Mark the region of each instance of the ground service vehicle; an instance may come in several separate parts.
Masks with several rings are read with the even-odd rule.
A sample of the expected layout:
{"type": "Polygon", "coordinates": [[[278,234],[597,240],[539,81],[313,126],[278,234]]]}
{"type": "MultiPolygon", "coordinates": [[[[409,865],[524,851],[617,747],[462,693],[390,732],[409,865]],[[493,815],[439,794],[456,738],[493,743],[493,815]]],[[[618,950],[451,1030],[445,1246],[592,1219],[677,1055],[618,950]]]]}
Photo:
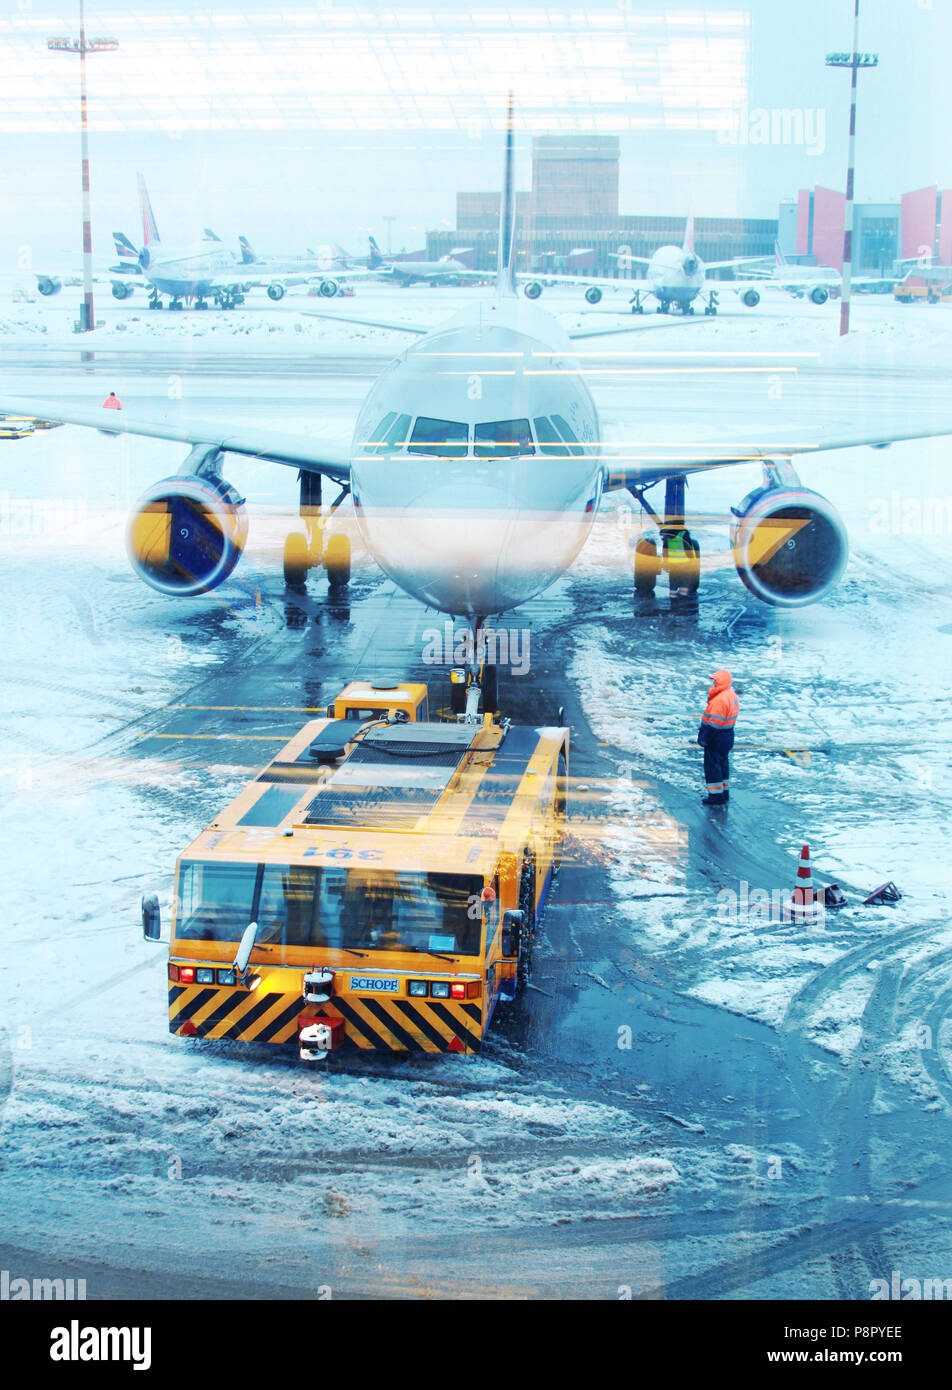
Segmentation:
{"type": "Polygon", "coordinates": [[[343,1048],[393,1052],[476,1052],[500,1000],[511,1000],[527,977],[538,923],[560,857],[566,804],[568,729],[517,727],[485,716],[482,723],[428,721],[426,686],[407,683],[387,689],[351,683],[335,703],[332,718],[310,720],[178,859],[168,972],[170,1030],[178,1035],[277,1044],[298,1043],[302,1057],[313,1059],[343,1048]]]}

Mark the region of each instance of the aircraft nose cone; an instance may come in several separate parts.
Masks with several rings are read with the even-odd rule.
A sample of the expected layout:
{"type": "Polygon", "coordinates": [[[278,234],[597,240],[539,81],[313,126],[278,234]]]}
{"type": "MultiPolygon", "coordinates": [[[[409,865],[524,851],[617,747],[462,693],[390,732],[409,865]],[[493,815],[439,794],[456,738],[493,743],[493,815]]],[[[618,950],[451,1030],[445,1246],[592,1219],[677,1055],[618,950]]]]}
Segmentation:
{"type": "Polygon", "coordinates": [[[691,275],[696,272],[698,265],[697,258],[692,255],[684,257],[683,268],[685,273],[691,275]]]}

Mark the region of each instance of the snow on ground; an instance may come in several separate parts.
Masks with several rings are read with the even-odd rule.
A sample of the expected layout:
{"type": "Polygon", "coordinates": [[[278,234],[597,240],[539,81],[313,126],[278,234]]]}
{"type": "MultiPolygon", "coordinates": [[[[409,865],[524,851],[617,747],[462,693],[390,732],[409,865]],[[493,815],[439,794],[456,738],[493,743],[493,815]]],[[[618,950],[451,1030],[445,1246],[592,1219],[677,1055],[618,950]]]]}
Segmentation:
{"type": "MultiPolygon", "coordinates": [[[[2,885],[5,1019],[0,1059],[6,1238],[28,1246],[35,1230],[58,1230],[60,1251],[121,1259],[146,1248],[180,1261],[182,1229],[208,1252],[208,1272],[230,1273],[239,1250],[249,1262],[277,1259],[306,1278],[315,1233],[364,1253],[372,1235],[427,1232],[653,1213],[682,1190],[714,1205],[733,1187],[762,1202],[773,1196],[745,1146],[701,1147],[696,1130],[679,1125],[662,1146],[653,1127],[623,1107],[524,1077],[505,1049],[428,1068],[409,1060],[318,1074],[225,1044],[190,1046],[166,1034],[164,953],[140,942],[136,918],[140,893],[167,882],[177,852],[249,775],[244,756],[201,764],[172,752],[147,764],[126,754],[138,724],[225,660],[251,660],[258,643],[289,634],[265,581],[277,548],[263,506],[279,505],[262,465],[237,480],[257,488],[248,553],[234,582],[186,610],[137,584],[121,558],[125,509],[146,483],[179,467],[181,448],[64,429],[2,446],[5,701],[0,717],[0,790],[8,832],[2,885]],[[25,525],[16,502],[37,499],[25,525]],[[176,1227],[168,1222],[172,1182],[176,1227]]],[[[934,1032],[935,1074],[910,1034],[949,983],[940,957],[951,948],[946,652],[952,629],[947,536],[876,531],[869,503],[899,487],[944,496],[946,447],[929,444],[843,454],[816,475],[850,521],[855,557],[838,596],[812,610],[763,615],[724,565],[706,575],[699,620],[667,639],[631,629],[629,530],[607,517],[578,563],[579,576],[608,575],[606,610],[574,629],[569,673],[597,737],[612,746],[618,778],[591,788],[608,806],[602,850],[635,960],[667,961],[694,998],[801,1035],[847,1065],[857,1051],[883,959],[905,969],[911,997],[882,1053],[894,1080],[932,1106],[949,1098],[935,1078],[952,1057],[952,1033],[941,1019],[934,1032]],[[718,867],[718,847],[697,846],[681,812],[700,787],[700,754],[693,742],[710,668],[724,661],[734,670],[743,698],[729,826],[769,874],[746,885],[773,894],[792,887],[800,843],[809,840],[817,868],[847,885],[852,906],[815,933],[742,907],[738,877],[718,867]],[[896,908],[859,909],[856,889],[893,877],[905,895],[896,908]]],[[[924,360],[935,350],[947,311],[857,304],[858,344],[883,342],[883,366],[915,345],[924,360]]],[[[709,328],[720,346],[762,349],[777,327],[762,311],[666,329],[663,342],[696,345],[709,328]]],[[[833,313],[786,309],[784,341],[833,352],[833,313]]],[[[698,482],[690,505],[721,515],[758,473],[741,469],[698,482]]],[[[142,331],[157,342],[184,335],[196,316],[155,316],[142,331]]],[[[707,557],[725,542],[714,523],[697,528],[707,557]]],[[[717,417],[717,388],[697,387],[691,401],[717,417]]],[[[337,347],[363,335],[331,325],[324,341],[337,347]]],[[[780,1155],[795,1170],[808,1162],[793,1146],[780,1155]]],[[[328,411],[343,436],[345,405],[328,411]]],[[[47,373],[42,394],[56,394],[57,376],[47,373]]]]}

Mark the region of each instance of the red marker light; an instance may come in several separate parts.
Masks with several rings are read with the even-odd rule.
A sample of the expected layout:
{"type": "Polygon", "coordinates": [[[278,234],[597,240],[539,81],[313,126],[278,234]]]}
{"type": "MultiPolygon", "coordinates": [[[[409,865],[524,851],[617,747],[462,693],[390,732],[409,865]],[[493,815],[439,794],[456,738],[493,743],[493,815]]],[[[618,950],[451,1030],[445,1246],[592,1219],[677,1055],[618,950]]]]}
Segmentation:
{"type": "Polygon", "coordinates": [[[179,972],[179,976],[180,982],[190,984],[194,983],[195,977],[195,967],[181,966],[179,972]]]}
{"type": "Polygon", "coordinates": [[[454,999],[466,999],[466,983],[452,983],[450,987],[450,997],[454,999]]]}
{"type": "Polygon", "coordinates": [[[481,896],[481,900],[485,902],[494,902],[496,899],[496,894],[494,888],[488,885],[482,890],[481,896]]]}
{"type": "Polygon", "coordinates": [[[462,1041],[458,1036],[454,1036],[447,1044],[448,1051],[456,1053],[464,1052],[464,1045],[462,1041]]]}

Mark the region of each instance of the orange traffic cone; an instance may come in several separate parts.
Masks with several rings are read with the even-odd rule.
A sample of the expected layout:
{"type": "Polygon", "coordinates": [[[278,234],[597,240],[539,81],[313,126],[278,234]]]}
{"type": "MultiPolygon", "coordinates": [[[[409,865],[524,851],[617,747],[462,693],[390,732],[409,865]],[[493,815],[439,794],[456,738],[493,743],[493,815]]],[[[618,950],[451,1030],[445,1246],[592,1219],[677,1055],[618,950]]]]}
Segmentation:
{"type": "Polygon", "coordinates": [[[803,844],[798,865],[796,886],[794,887],[792,901],[784,914],[789,920],[800,921],[811,921],[816,917],[817,905],[812,880],[812,873],[810,864],[809,845],[803,844]]]}

